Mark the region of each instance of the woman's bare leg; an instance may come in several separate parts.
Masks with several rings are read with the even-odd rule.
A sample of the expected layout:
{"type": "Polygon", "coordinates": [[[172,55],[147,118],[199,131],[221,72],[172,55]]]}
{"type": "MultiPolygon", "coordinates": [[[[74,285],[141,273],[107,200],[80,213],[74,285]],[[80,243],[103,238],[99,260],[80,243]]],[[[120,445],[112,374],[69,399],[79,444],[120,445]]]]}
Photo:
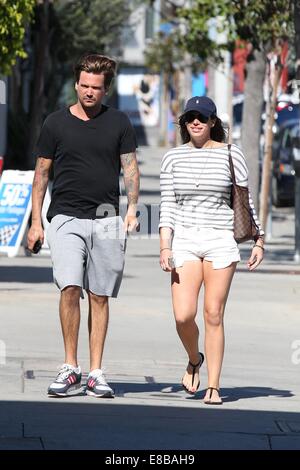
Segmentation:
{"type": "MultiPolygon", "coordinates": [[[[198,345],[199,331],[195,319],[197,312],[198,297],[203,278],[203,264],[200,259],[199,261],[191,261],[185,262],[183,266],[172,271],[172,300],[177,332],[189,357],[189,361],[193,364],[199,363],[199,349],[198,345]]],[[[187,370],[183,378],[182,383],[190,392],[195,392],[199,381],[199,369],[195,373],[193,386],[192,384],[192,367],[188,365],[187,370]]]]}
{"type": "MultiPolygon", "coordinates": [[[[213,387],[219,389],[219,382],[224,352],[224,346],[225,342],[224,335],[224,325],[223,320],[225,307],[231,284],[232,279],[236,268],[236,262],[227,267],[222,269],[213,269],[211,262],[203,261],[203,272],[205,288],[204,303],[205,339],[205,348],[208,376],[208,387],[213,387]]],[[[211,392],[211,400],[215,402],[220,401],[219,395],[216,390],[210,391],[208,389],[204,400],[207,401],[211,392]]]]}

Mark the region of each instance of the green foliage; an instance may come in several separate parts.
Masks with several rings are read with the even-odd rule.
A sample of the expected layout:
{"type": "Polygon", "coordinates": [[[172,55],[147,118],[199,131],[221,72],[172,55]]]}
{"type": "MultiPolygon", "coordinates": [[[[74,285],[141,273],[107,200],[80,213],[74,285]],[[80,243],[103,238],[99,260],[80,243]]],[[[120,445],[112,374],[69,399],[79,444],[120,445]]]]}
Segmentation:
{"type": "Polygon", "coordinates": [[[251,43],[254,50],[275,51],[278,43],[281,39],[287,39],[293,37],[292,10],[292,0],[190,0],[187,7],[175,8],[173,20],[178,26],[173,28],[171,36],[159,33],[147,50],[146,55],[147,63],[151,68],[168,72],[176,67],[180,67],[185,50],[193,56],[194,69],[197,63],[204,67],[209,59],[218,62],[223,60],[222,51],[227,50],[232,51],[238,38],[251,43]]]}
{"type": "Polygon", "coordinates": [[[109,5],[101,0],[71,0],[67,1],[61,0],[56,0],[52,9],[50,24],[49,65],[46,81],[46,94],[48,98],[47,111],[52,111],[57,107],[59,97],[63,89],[68,96],[68,102],[72,94],[73,85],[72,81],[73,75],[72,66],[84,52],[95,52],[115,56],[119,55],[121,47],[121,33],[131,13],[128,0],[110,0],[109,5]]]}
{"type": "Polygon", "coordinates": [[[184,43],[190,52],[197,55],[201,58],[213,57],[218,59],[218,49],[224,49],[231,50],[236,40],[241,39],[251,43],[254,49],[268,51],[275,50],[279,40],[283,39],[287,39],[293,35],[292,15],[292,4],[291,0],[216,0],[191,0],[188,8],[183,8],[178,10],[178,15],[183,19],[185,27],[184,43]],[[222,43],[217,42],[210,37],[210,33],[211,18],[217,18],[216,31],[225,33],[227,40],[222,43]]]}
{"type": "Polygon", "coordinates": [[[67,1],[58,0],[54,5],[56,17],[56,27],[55,36],[53,42],[52,52],[56,52],[60,60],[71,62],[83,53],[87,51],[94,51],[107,54],[112,53],[112,48],[115,50],[120,47],[120,37],[122,29],[130,15],[129,0],[110,0],[109,4],[101,0],[73,0],[67,1]]]}
{"type": "Polygon", "coordinates": [[[184,58],[184,51],[179,47],[178,36],[175,32],[168,34],[161,32],[159,32],[155,38],[151,42],[147,48],[145,52],[145,65],[155,73],[159,73],[162,71],[166,73],[171,74],[178,68],[179,68],[184,58]]]}
{"type": "Polygon", "coordinates": [[[234,21],[236,35],[240,38],[249,41],[255,49],[263,49],[267,51],[276,49],[278,40],[291,38],[293,34],[292,11],[292,2],[288,0],[245,0],[241,1],[234,0],[232,3],[232,14],[234,21]]]}
{"type": "Polygon", "coordinates": [[[232,17],[230,13],[233,2],[228,0],[216,0],[212,2],[209,0],[192,0],[189,4],[190,8],[179,8],[177,13],[183,22],[184,35],[181,35],[181,39],[180,43],[182,48],[185,48],[194,56],[205,62],[209,59],[213,59],[216,63],[222,61],[222,51],[231,47],[232,21],[232,17]],[[216,32],[220,33],[226,31],[227,37],[222,40],[216,38],[216,32]]]}
{"type": "Polygon", "coordinates": [[[25,58],[26,54],[23,48],[23,42],[26,24],[28,23],[32,15],[35,4],[35,0],[19,0],[15,1],[9,0],[0,0],[0,73],[5,74],[9,74],[13,65],[15,64],[17,57],[25,58]]]}

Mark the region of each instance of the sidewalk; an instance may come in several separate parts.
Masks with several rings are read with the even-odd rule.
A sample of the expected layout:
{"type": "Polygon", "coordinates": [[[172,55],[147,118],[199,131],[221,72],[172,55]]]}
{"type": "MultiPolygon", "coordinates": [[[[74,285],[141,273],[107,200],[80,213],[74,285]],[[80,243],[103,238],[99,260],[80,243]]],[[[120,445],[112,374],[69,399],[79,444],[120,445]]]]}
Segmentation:
{"type": "MultiPolygon", "coordinates": [[[[243,262],[239,264],[227,305],[225,324],[227,340],[221,386],[224,403],[221,407],[206,406],[202,401],[207,381],[205,363],[202,370],[200,390],[194,399],[182,390],[180,383],[187,361],[175,330],[170,295],[170,276],[158,268],[158,239],[130,239],[128,244],[125,274],[119,298],[111,301],[111,316],[104,360],[108,380],[116,390],[116,399],[97,399],[80,394],[66,399],[49,399],[46,394],[47,387],[54,377],[63,358],[63,348],[58,317],[58,291],[52,283],[51,265],[49,257],[20,257],[13,259],[0,257],[0,289],[1,293],[0,318],[0,449],[201,449],[300,449],[300,389],[299,378],[300,356],[300,321],[299,310],[300,288],[300,266],[293,261],[293,208],[286,208],[274,212],[273,235],[267,246],[265,262],[258,271],[248,273],[244,264],[250,252],[246,245],[242,249],[243,262]]],[[[140,149],[142,180],[141,202],[157,202],[159,187],[158,172],[162,149],[140,149]]],[[[87,303],[85,299],[82,303],[83,310],[79,347],[80,364],[86,375],[88,368],[87,303]]],[[[203,351],[202,295],[199,304],[200,347],[203,351]]]]}

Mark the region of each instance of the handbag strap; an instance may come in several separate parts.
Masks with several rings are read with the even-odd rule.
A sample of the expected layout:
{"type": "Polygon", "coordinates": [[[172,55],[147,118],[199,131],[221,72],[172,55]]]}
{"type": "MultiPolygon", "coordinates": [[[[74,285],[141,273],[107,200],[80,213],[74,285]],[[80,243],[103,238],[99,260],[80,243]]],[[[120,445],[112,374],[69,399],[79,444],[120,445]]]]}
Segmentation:
{"type": "Polygon", "coordinates": [[[233,185],[235,186],[236,184],[235,174],[234,167],[232,159],[231,150],[231,144],[228,144],[229,161],[229,163],[231,175],[233,185]]]}

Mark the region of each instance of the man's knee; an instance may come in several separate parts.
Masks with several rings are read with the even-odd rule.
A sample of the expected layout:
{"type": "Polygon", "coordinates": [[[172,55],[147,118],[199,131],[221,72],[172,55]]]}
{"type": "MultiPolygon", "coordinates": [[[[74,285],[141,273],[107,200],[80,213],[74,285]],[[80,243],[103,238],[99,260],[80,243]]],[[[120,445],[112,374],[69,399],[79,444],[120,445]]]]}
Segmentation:
{"type": "Polygon", "coordinates": [[[79,301],[81,293],[81,288],[80,286],[70,285],[68,286],[66,286],[61,292],[61,298],[68,301],[79,301]]]}
{"type": "Polygon", "coordinates": [[[108,302],[108,297],[106,296],[97,295],[93,293],[90,291],[88,291],[89,298],[91,302],[96,303],[103,306],[107,304],[108,302]]]}

